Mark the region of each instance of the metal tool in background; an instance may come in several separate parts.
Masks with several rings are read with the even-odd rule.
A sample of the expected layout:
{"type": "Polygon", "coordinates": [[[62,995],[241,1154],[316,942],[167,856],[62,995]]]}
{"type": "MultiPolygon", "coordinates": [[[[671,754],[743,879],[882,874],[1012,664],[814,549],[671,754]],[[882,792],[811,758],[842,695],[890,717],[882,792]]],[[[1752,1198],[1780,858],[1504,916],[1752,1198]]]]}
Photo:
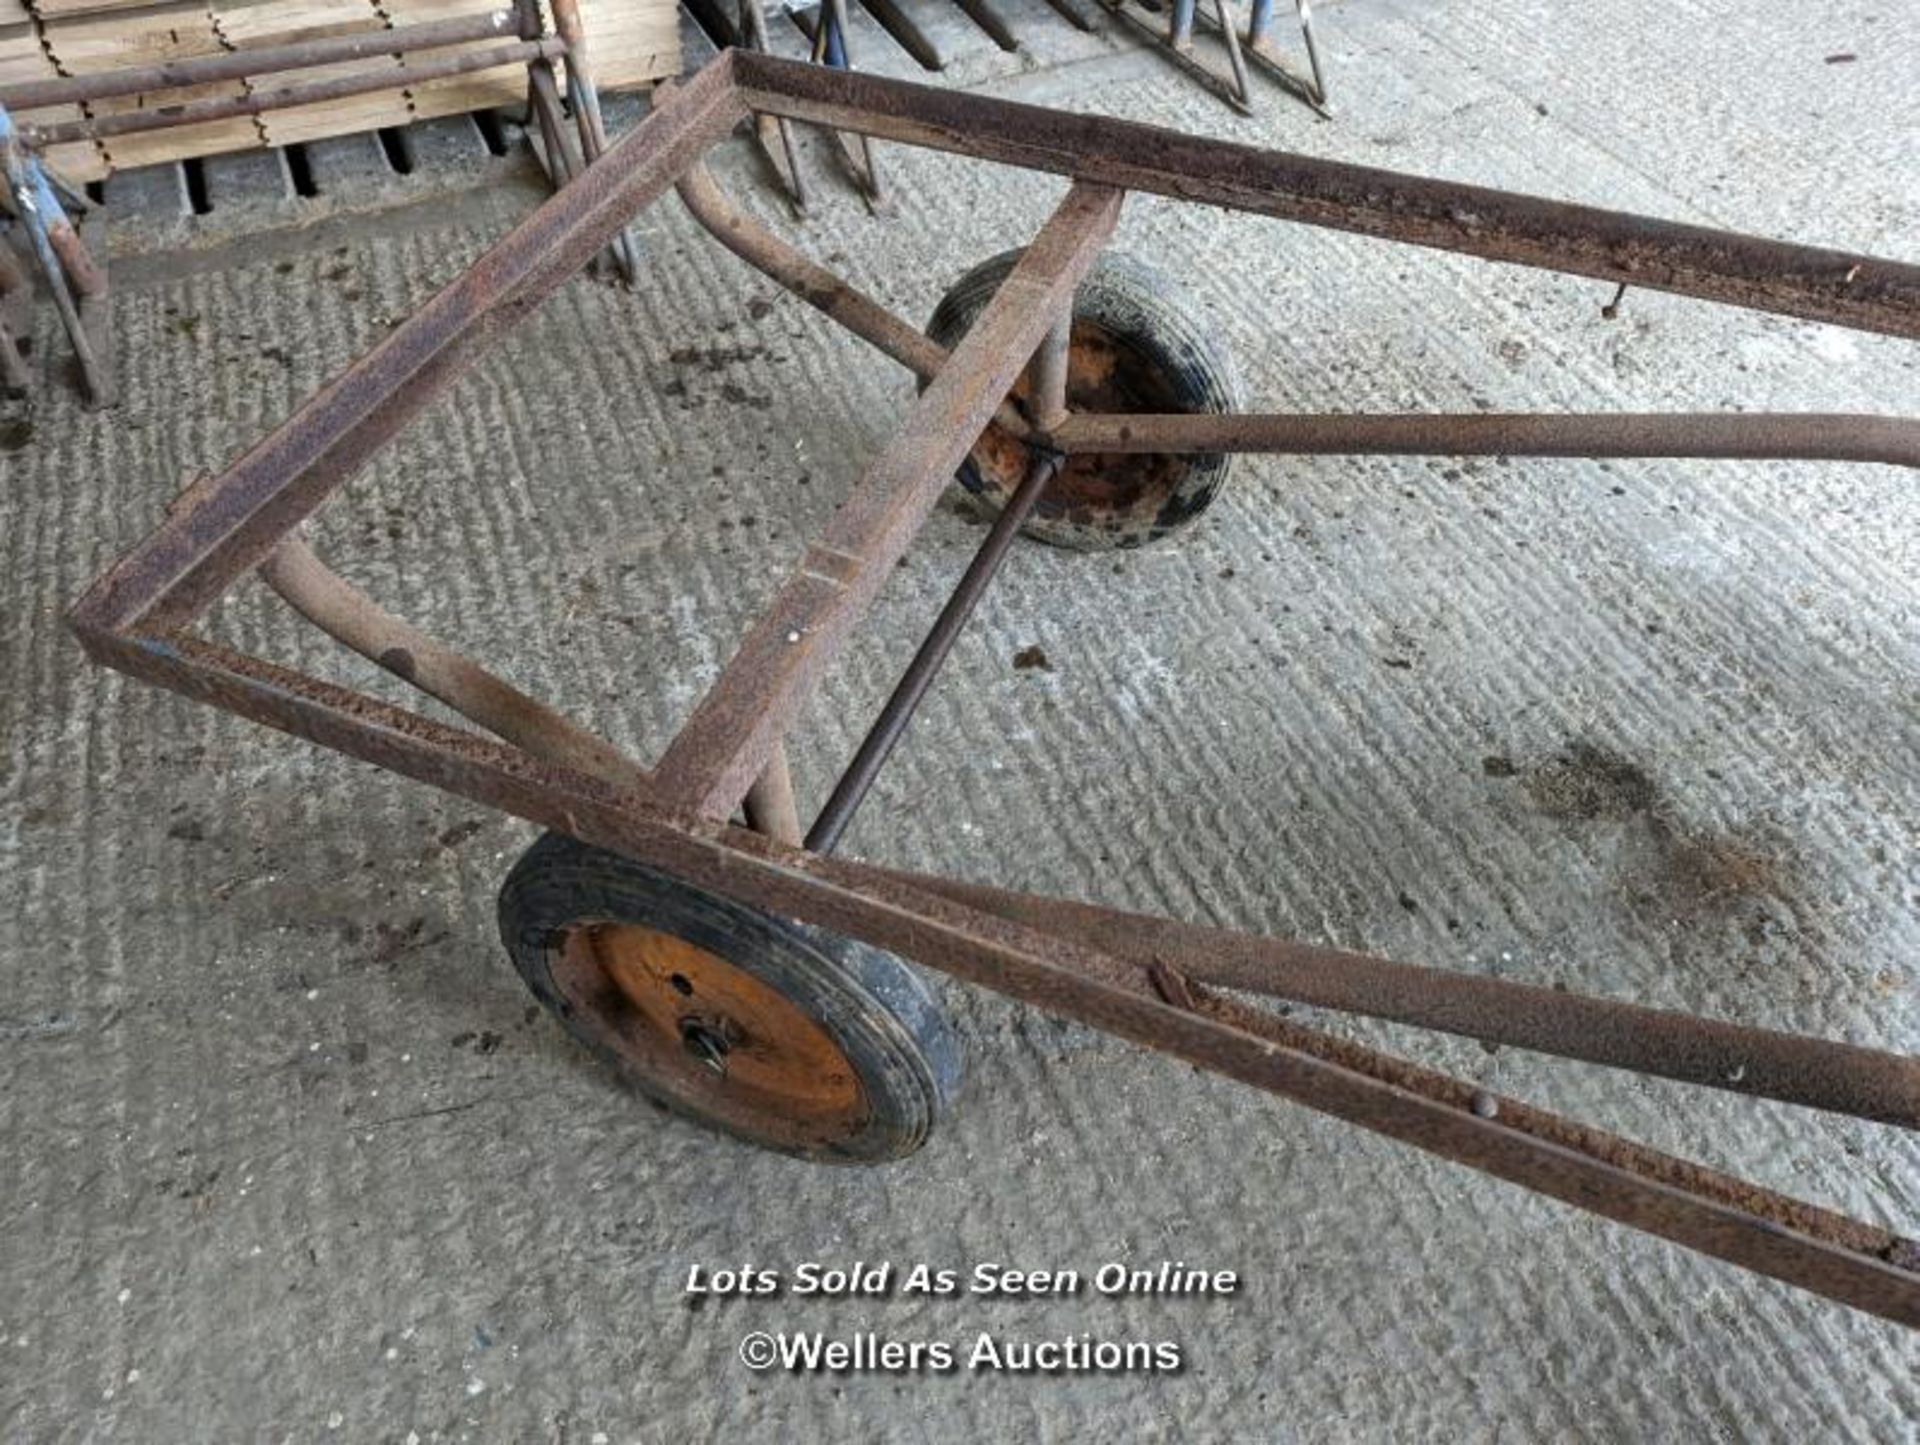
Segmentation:
{"type": "MultiPolygon", "coordinates": [[[[1243,33],[1233,0],[1213,0],[1210,14],[1200,0],[1097,0],[1110,14],[1151,43],[1190,76],[1244,113],[1253,113],[1254,97],[1248,66],[1261,70],[1325,118],[1331,117],[1322,62],[1315,38],[1310,0],[1294,0],[1307,68],[1303,71],[1290,62],[1275,37],[1275,0],[1252,0],[1243,33]],[[1195,27],[1219,40],[1229,63],[1225,72],[1205,61],[1195,49],[1195,27]]],[[[807,37],[812,62],[843,70],[852,69],[847,0],[783,0],[777,8],[807,37]]],[[[720,0],[682,0],[683,7],[718,49],[735,47],[772,54],[762,0],[740,0],[735,14],[726,13],[720,0]]],[[[752,123],[756,142],[795,213],[804,214],[810,200],[790,119],[756,114],[752,123]]],[[[923,69],[936,73],[947,63],[936,45],[898,0],[858,0],[875,22],[923,69]]],[[[885,204],[870,141],[826,127],[850,180],[872,210],[881,211],[885,204]]],[[[986,0],[954,0],[960,9],[1003,51],[1016,52],[1022,44],[1012,25],[986,0]]],[[[1100,28],[1076,0],[1048,0],[1049,6],[1076,28],[1090,34],[1100,28]]]]}
{"type": "MultiPolygon", "coordinates": [[[[95,261],[46,168],[18,134],[5,103],[0,102],[0,161],[6,181],[0,207],[13,229],[25,236],[27,250],[54,305],[79,370],[83,397],[91,408],[111,405],[115,396],[110,351],[104,339],[108,284],[105,269],[95,261]]],[[[6,253],[8,238],[0,234],[0,295],[13,298],[13,318],[0,313],[0,377],[11,390],[26,390],[31,376],[22,345],[28,335],[27,282],[18,264],[6,253]]],[[[92,210],[85,198],[68,190],[67,201],[83,216],[92,210]]]]}
{"type": "MultiPolygon", "coordinates": [[[[854,69],[848,0],[781,0],[772,8],[791,22],[807,41],[810,61],[844,71],[854,69]]],[[[763,0],[740,0],[735,14],[728,14],[717,0],[682,0],[683,7],[718,49],[737,47],[773,55],[763,0]]],[[[790,119],[757,114],[753,119],[754,138],[795,213],[804,215],[810,199],[790,119]]],[[[857,0],[863,10],[922,70],[939,72],[948,59],[900,0],[857,0]]],[[[888,207],[871,143],[864,137],[826,128],[846,174],[870,209],[882,214],[888,207]]],[[[953,0],[958,9],[1003,52],[1015,53],[1022,44],[1011,23],[987,0],[953,0]]],[[[1082,32],[1097,32],[1098,23],[1073,0],[1047,0],[1050,7],[1082,32]]]]}
{"type": "MultiPolygon", "coordinates": [[[[811,30],[812,63],[843,71],[851,71],[846,0],[824,0],[811,11],[793,11],[794,18],[804,31],[811,30]]],[[[850,132],[831,126],[828,131],[851,177],[870,209],[879,209],[884,202],[880,178],[869,138],[862,132],[850,132]]]]}
{"type": "MultiPolygon", "coordinates": [[[[806,4],[785,0],[777,7],[808,42],[811,62],[844,71],[853,69],[846,0],[816,0],[806,4]]],[[[681,0],[685,9],[718,49],[740,48],[763,54],[773,54],[763,0],[739,0],[736,13],[729,15],[716,0],[681,0]]],[[[785,117],[755,113],[751,120],[754,139],[796,215],[804,215],[811,200],[793,127],[795,123],[785,117]]],[[[849,179],[871,211],[881,212],[886,206],[877,164],[868,138],[827,127],[826,132],[849,179]]],[[[891,0],[866,0],[867,7],[895,39],[926,68],[938,69],[938,57],[915,25],[891,0]]]]}
{"type": "MultiPolygon", "coordinates": [[[[578,136],[579,151],[576,156],[567,137],[566,111],[558,102],[554,67],[557,56],[541,53],[528,60],[529,95],[544,141],[563,172],[556,185],[564,184],[605,153],[608,139],[578,0],[548,0],[567,69],[566,93],[578,136]]],[[[606,254],[622,280],[630,286],[637,278],[640,247],[628,228],[618,230],[606,254]]],[[[523,42],[537,42],[544,30],[539,0],[515,0],[523,42]]]]}
{"type": "MultiPolygon", "coordinates": [[[[32,252],[78,360],[91,404],[108,405],[113,395],[110,349],[101,324],[107,292],[106,270],[92,258],[56,194],[57,178],[51,178],[36,152],[55,144],[120,136],[316,103],[394,88],[395,74],[384,68],[270,86],[250,86],[244,93],[15,127],[7,114],[134,95],[149,96],[219,81],[272,76],[362,59],[409,55],[403,83],[416,83],[517,63],[528,68],[530,105],[552,180],[562,187],[604,152],[608,143],[577,0],[549,0],[556,33],[548,35],[539,0],[512,0],[509,6],[473,15],[26,83],[0,89],[0,147],[5,149],[8,215],[27,232],[32,252]],[[566,61],[566,103],[562,102],[555,65],[566,61]],[[497,44],[461,50],[449,49],[489,40],[497,44]]],[[[638,246],[623,228],[610,237],[610,264],[630,283],[637,273],[638,246]]],[[[0,332],[0,370],[9,378],[26,374],[15,337],[0,332]]],[[[69,203],[84,214],[93,208],[69,189],[69,203]]],[[[9,272],[0,269],[0,290],[10,289],[9,272]]]]}
{"type": "MultiPolygon", "coordinates": [[[[220,475],[186,490],[160,526],[91,585],[69,616],[94,660],[555,830],[538,845],[614,871],[700,911],[701,947],[656,919],[636,928],[638,954],[603,959],[589,947],[606,918],[596,897],[571,926],[531,934],[534,951],[586,937],[535,992],[575,1032],[684,1109],[782,1149],[829,1150],[865,1119],[811,1071],[752,1076],[756,1044],[816,1046],[858,992],[852,972],[831,973],[840,1014],[805,1014],[761,976],[744,1025],[722,1002],[700,1013],[714,950],[778,936],[792,961],[792,920],[883,950],[1269,1091],[1355,1125],[1736,1265],[1912,1327],[1920,1327],[1920,1242],[1301,1024],[1234,995],[1291,1000],[1913,1129],[1920,1126],[1920,1058],[917,873],[832,855],[833,846],[1027,511],[1071,491],[1075,467],[1220,453],[1806,458],[1920,466],[1920,422],[1907,417],[1799,413],[1290,415],[1118,410],[1085,403],[1090,377],[1074,375],[1081,299],[1130,190],[1734,306],[1920,340],[1920,266],[1228,143],[731,50],[683,84],[597,164],[594,186],[565,187],[220,475]],[[592,259],[633,215],[674,188],[713,238],[822,313],[878,347],[924,382],[903,421],[781,587],[653,767],[626,758],[609,744],[391,615],[316,563],[296,530],[327,499],[471,366],[486,346],[592,259]],[[755,112],[1058,175],[1070,182],[1053,214],[950,349],[889,311],[734,208],[705,175],[700,158],[755,112]],[[1027,456],[1027,473],[803,846],[784,739],[960,468],[987,449],[1027,456]],[[256,570],[309,620],[496,735],[485,736],[206,640],[195,623],[256,570]],[[769,1076],[805,1086],[797,1097],[764,1087],[769,1076]]],[[[910,1023],[883,996],[859,993],[868,1042],[898,1044],[910,1023]]]]}
{"type": "Polygon", "coordinates": [[[1310,0],[1295,0],[1295,9],[1307,66],[1304,72],[1288,61],[1274,36],[1275,0],[1251,0],[1245,32],[1241,30],[1234,0],[1100,0],[1107,10],[1143,36],[1186,73],[1243,113],[1253,114],[1254,98],[1247,69],[1250,62],[1324,118],[1331,118],[1324,72],[1313,28],[1310,0]],[[1224,73],[1197,55],[1194,42],[1196,26],[1220,40],[1229,68],[1224,73]]]}

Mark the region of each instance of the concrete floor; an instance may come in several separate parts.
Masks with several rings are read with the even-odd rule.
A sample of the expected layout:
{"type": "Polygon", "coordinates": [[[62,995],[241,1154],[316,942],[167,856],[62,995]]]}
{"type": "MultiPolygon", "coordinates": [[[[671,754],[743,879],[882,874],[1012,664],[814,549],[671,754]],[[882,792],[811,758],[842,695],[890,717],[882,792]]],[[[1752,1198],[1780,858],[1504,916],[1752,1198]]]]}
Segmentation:
{"type": "MultiPolygon", "coordinates": [[[[989,997],[949,990],[972,1060],[959,1114],[917,1158],[878,1172],[833,1171],[754,1153],[640,1106],[533,1007],[493,937],[493,895],[529,827],[84,665],[58,614],[194,474],[215,469],[475,255],[536,196],[513,155],[313,197],[119,221],[121,409],[90,417],[56,387],[4,407],[4,624],[0,1078],[0,1433],[10,1440],[680,1440],[748,1430],[770,1438],[1914,1439],[1920,1358],[1912,1335],[989,997]],[[1110,1258],[1238,1270],[1236,1301],[687,1301],[688,1268],[831,1261],[1093,1267],[1110,1258]],[[1177,1376],[756,1376],[733,1353],[752,1329],[1178,1340],[1189,1365],[1177,1376]]],[[[1019,548],[848,843],[861,856],[1912,1051],[1920,1046],[1920,497],[1900,473],[1864,465],[1256,460],[1188,537],[1120,561],[1019,548]],[[1035,643],[1052,670],[1012,666],[1035,643]]],[[[668,203],[640,221],[649,271],[635,294],[578,281],[323,514],[323,551],[380,598],[651,757],[911,394],[900,373],[717,251],[668,203]]],[[[1915,259],[1916,35],[1883,4],[1375,3],[1330,6],[1322,22],[1340,116],[1324,124],[1278,95],[1244,120],[1114,39],[1077,37],[1035,0],[1006,0],[1035,55],[961,44],[949,77],[1007,94],[1273,145],[1915,259]]],[[[1910,345],[1640,293],[1608,324],[1603,286],[1135,198],[1120,243],[1187,272],[1262,402],[1279,409],[1796,407],[1920,412],[1920,352],[1910,345]]],[[[1336,1025],[1544,1104],[1910,1232],[1920,1220],[1920,1146],[1892,1131],[1397,1030],[1336,1025]]],[[[815,153],[816,214],[792,225],[736,140],[718,169],[765,216],[911,316],[976,259],[1030,236],[1061,184],[893,147],[898,214],[871,220],[815,153]]],[[[943,509],[795,740],[801,789],[818,800],[980,532],[943,509]]],[[[250,590],[209,626],[261,653],[382,687],[250,590]]]]}

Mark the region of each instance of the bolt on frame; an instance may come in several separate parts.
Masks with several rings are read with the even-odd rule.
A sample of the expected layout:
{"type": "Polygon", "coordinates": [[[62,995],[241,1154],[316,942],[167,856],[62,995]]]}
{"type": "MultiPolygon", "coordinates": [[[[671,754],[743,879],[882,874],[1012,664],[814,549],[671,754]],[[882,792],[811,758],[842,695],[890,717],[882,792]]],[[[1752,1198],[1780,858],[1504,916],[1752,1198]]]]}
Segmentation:
{"type": "Polygon", "coordinates": [[[223,473],[190,486],[158,529],[93,584],[69,620],[98,662],[639,860],[731,899],[837,931],[1610,1218],[1889,1319],[1920,1326],[1920,1243],[1295,1023],[1221,990],[1328,1007],[1913,1128],[1920,1124],[1920,1060],[1859,1047],[913,873],[833,856],[832,849],[1019,526],[1064,460],[1089,452],[1393,453],[1815,458],[1920,465],[1920,421],[1853,415],[1105,415],[1068,408],[1061,355],[1075,288],[1096,262],[1133,190],[1899,336],[1920,338],[1920,267],[1185,136],[1165,130],[916,86],[733,50],[663,96],[652,115],[223,473]],[[482,349],[608,245],[638,210],[675,188],[696,219],[730,250],[921,377],[925,388],[657,762],[646,767],[378,607],[328,570],[298,536],[301,522],[454,381],[482,349]],[[1067,176],[1067,194],[959,343],[945,349],[733,208],[700,166],[702,155],[758,113],[1067,176]],[[1022,482],[803,845],[782,739],[987,425],[1020,440],[1031,460],[1022,482]],[[304,616],[495,735],[459,728],[202,640],[192,626],[215,600],[255,569],[304,616]]]}

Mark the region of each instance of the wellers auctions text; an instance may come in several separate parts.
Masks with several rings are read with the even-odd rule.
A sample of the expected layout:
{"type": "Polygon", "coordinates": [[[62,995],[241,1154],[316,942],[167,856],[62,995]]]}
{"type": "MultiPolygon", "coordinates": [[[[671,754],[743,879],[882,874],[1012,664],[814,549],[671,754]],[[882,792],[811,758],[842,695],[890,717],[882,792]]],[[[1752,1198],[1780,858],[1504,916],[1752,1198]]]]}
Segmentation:
{"type": "Polygon", "coordinates": [[[690,1268],[684,1293],[693,1296],[764,1298],[786,1295],[823,1298],[911,1296],[997,1298],[1052,1298],[1088,1295],[1189,1297],[1232,1296],[1242,1283],[1235,1271],[1195,1269],[1182,1261],[1162,1261],[1152,1266],[1135,1266],[1112,1260],[1087,1271],[1072,1268],[1024,1269],[986,1261],[963,1270],[926,1264],[898,1265],[893,1261],[836,1265],[806,1260],[783,1269],[749,1264],[719,1268],[694,1263],[690,1268]]]}
{"type": "Polygon", "coordinates": [[[1180,1373],[1186,1365],[1180,1344],[1166,1340],[1107,1340],[1083,1334],[1036,1340],[979,1332],[969,1341],[885,1338],[870,1332],[837,1338],[815,1332],[763,1336],[771,1345],[763,1361],[741,1354],[756,1369],[775,1368],[793,1374],[948,1373],[960,1368],[975,1374],[1105,1374],[1180,1373]]]}

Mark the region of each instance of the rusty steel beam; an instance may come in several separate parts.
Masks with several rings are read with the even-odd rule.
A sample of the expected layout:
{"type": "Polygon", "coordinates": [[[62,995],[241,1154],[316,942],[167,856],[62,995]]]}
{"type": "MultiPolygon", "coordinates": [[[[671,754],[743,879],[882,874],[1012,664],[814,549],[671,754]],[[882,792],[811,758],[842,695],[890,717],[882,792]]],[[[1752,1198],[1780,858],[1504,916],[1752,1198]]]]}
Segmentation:
{"type": "Polygon", "coordinates": [[[1656,457],[1830,460],[1920,466],[1920,420],[1871,414],[1794,413],[1428,414],[1076,414],[1045,433],[1045,441],[1067,453],[1267,452],[1289,454],[1488,455],[1619,458],[1656,457]]]}
{"type": "Polygon", "coordinates": [[[553,197],[216,479],[189,489],[173,516],[97,581],[75,608],[76,625],[116,631],[138,622],[151,631],[166,631],[192,620],[221,592],[264,560],[281,539],[466,370],[486,343],[588,262],[632,214],[671,186],[677,175],[746,114],[727,71],[731,51],[676,91],[608,152],[608,157],[553,197]]]}
{"type": "Polygon", "coordinates": [[[760,772],[815,681],[840,651],[970,449],[1079,281],[1095,262],[1119,215],[1123,192],[1077,181],[891,440],[871,464],[658,762],[663,795],[692,812],[727,816],[760,772]]]}
{"type": "Polygon", "coordinates": [[[551,768],[509,748],[283,668],[188,637],[157,638],[87,631],[90,652],[123,671],[661,868],[700,887],[889,949],[966,980],[1176,1057],[1605,1217],[1903,1324],[1920,1328],[1920,1246],[1911,1239],[1705,1168],[1268,1015],[1256,1022],[1168,969],[1145,970],[1071,937],[968,907],[866,865],[785,847],[757,834],[615,790],[581,773],[551,768]]]}
{"type": "Polygon", "coordinates": [[[1225,142],[1091,114],[1073,114],[960,91],[936,91],[867,74],[831,71],[743,51],[736,56],[736,74],[748,105],[759,111],[1103,184],[1467,254],[1906,337],[1920,337],[1920,266],[1225,142]]]}

